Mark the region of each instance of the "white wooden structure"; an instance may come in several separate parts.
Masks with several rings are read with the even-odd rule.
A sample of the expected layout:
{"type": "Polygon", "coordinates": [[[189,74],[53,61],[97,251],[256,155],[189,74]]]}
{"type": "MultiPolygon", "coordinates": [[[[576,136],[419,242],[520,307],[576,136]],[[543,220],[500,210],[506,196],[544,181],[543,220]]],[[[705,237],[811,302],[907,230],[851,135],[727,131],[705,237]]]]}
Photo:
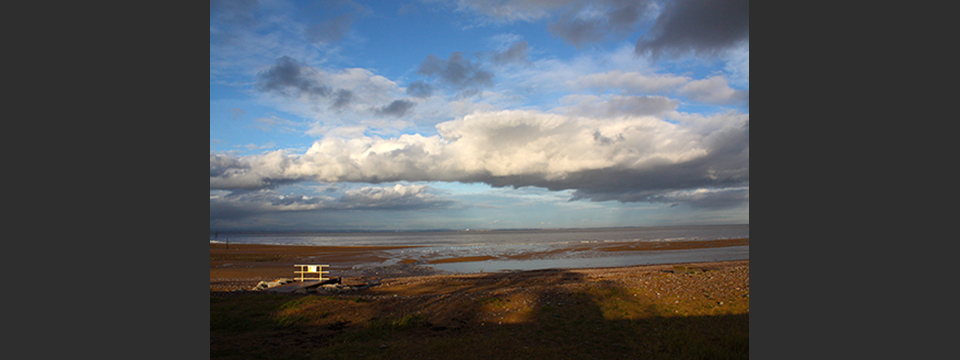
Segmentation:
{"type": "Polygon", "coordinates": [[[323,281],[328,279],[322,276],[330,271],[323,271],[323,267],[329,267],[329,265],[303,264],[296,264],[295,267],[299,267],[299,270],[294,272],[300,274],[299,281],[312,280],[316,280],[323,281]],[[318,276],[317,278],[305,277],[309,274],[315,274],[318,276]]]}

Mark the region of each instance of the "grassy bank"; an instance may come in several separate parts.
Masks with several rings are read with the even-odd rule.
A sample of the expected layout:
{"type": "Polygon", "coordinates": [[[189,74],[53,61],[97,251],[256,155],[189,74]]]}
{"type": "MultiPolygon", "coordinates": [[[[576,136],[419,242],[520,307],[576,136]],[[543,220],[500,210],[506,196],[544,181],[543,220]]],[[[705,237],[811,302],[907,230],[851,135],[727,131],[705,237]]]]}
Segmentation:
{"type": "Polygon", "coordinates": [[[700,267],[694,272],[675,272],[668,266],[570,271],[560,270],[398,279],[360,292],[335,295],[312,294],[300,295],[257,293],[211,292],[211,358],[222,359],[270,358],[279,359],[423,359],[498,359],[503,358],[536,359],[645,358],[654,359],[747,359],[749,344],[749,265],[742,262],[726,266],[700,267]]]}

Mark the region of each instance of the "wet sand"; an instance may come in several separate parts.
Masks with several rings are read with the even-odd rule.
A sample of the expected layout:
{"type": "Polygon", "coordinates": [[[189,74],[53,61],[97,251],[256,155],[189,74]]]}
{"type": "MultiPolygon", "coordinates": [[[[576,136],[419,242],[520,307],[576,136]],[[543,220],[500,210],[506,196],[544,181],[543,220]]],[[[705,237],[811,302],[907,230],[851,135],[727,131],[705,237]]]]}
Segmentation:
{"type": "MultiPolygon", "coordinates": [[[[564,267],[550,264],[584,264],[579,259],[610,259],[614,256],[651,256],[660,251],[673,254],[688,250],[697,250],[742,247],[749,246],[749,239],[725,239],[704,241],[608,242],[595,242],[537,247],[518,253],[502,253],[482,255],[452,252],[426,252],[423,246],[306,246],[235,244],[210,243],[210,291],[249,290],[261,281],[269,281],[281,278],[295,278],[295,264],[318,264],[329,265],[327,276],[366,280],[431,275],[449,273],[441,269],[464,273],[463,269],[487,266],[490,270],[497,269],[497,265],[509,264],[516,269],[525,269],[523,265],[539,267],[564,267]]],[[[603,260],[591,262],[603,264],[603,260]]],[[[650,262],[661,265],[666,262],[650,262]]],[[[589,266],[569,266],[580,268],[589,266]]]]}
{"type": "Polygon", "coordinates": [[[489,256],[466,256],[460,257],[444,258],[432,260],[428,260],[427,264],[440,264],[449,263],[466,262],[485,261],[490,260],[497,259],[497,257],[487,255],[489,256]]]}

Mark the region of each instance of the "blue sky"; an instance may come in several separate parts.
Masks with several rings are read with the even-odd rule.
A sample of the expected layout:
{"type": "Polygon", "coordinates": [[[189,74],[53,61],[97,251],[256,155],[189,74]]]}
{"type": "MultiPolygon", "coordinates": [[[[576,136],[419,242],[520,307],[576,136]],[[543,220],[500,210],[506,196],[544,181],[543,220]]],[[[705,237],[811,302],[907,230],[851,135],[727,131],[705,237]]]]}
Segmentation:
{"type": "Polygon", "coordinates": [[[558,228],[749,223],[749,2],[740,0],[706,1],[423,0],[399,1],[210,1],[210,230],[373,230],[558,228]]]}

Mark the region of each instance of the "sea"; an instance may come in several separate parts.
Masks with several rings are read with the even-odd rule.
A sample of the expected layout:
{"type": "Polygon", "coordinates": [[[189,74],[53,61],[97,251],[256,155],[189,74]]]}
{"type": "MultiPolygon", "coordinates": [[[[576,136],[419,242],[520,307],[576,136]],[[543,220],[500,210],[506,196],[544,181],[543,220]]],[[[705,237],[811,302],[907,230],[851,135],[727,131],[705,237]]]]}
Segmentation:
{"type": "Polygon", "coordinates": [[[227,242],[242,244],[303,245],[324,246],[441,246],[458,245],[465,246],[488,245],[559,244],[567,244],[588,242],[706,240],[749,238],[749,224],[732,225],[666,226],[658,227],[635,227],[568,229],[498,230],[424,231],[370,232],[225,232],[215,231],[210,234],[211,242],[227,242]]]}
{"type": "MultiPolygon", "coordinates": [[[[210,232],[211,243],[332,246],[418,246],[414,248],[386,250],[391,260],[378,266],[391,265],[403,259],[429,259],[480,256],[491,256],[496,258],[527,253],[540,253],[581,244],[609,244],[639,242],[696,241],[749,238],[749,224],[715,225],[562,229],[427,231],[365,232],[210,232]]],[[[653,251],[626,255],[599,251],[558,252],[550,256],[521,260],[493,260],[429,265],[437,270],[460,273],[555,268],[609,267],[690,262],[737,260],[749,260],[749,245],[719,248],[653,251]]]]}

